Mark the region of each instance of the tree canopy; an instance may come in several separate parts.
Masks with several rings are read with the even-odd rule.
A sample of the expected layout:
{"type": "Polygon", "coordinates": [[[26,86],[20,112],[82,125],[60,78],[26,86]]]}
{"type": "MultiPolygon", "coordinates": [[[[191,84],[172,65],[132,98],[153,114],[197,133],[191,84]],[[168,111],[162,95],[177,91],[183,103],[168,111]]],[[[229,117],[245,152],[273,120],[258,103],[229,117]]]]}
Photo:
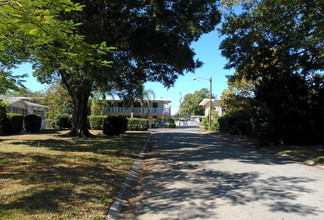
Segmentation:
{"type": "Polygon", "coordinates": [[[238,74],[242,74],[250,78],[257,79],[261,77],[263,79],[271,76],[280,70],[294,74],[299,74],[304,77],[312,75],[318,71],[323,70],[324,60],[324,34],[323,1],[293,0],[288,0],[283,2],[278,0],[265,0],[261,1],[249,1],[243,4],[243,12],[238,15],[230,13],[225,17],[226,21],[222,25],[221,34],[226,36],[221,45],[222,55],[226,57],[229,61],[225,68],[235,68],[238,74]]]}
{"type": "Polygon", "coordinates": [[[42,82],[49,82],[57,79],[56,76],[60,79],[72,98],[74,107],[73,116],[73,127],[69,135],[86,136],[90,134],[87,128],[87,102],[92,91],[99,89],[104,90],[117,89],[124,98],[138,90],[138,82],[155,81],[161,82],[168,87],[172,85],[178,76],[199,67],[203,64],[194,58],[195,53],[190,46],[191,42],[199,39],[202,34],[212,31],[220,20],[220,15],[214,0],[151,1],[125,0],[74,1],[62,0],[57,1],[47,0],[43,1],[39,0],[33,1],[24,0],[3,2],[2,24],[7,28],[1,38],[10,38],[11,45],[2,46],[1,56],[8,54],[13,51],[12,60],[26,59],[34,63],[34,75],[42,82]],[[112,53],[113,46],[118,48],[112,53]]]}
{"type": "Polygon", "coordinates": [[[320,142],[323,138],[323,127],[324,117],[319,112],[324,110],[323,97],[324,39],[324,30],[323,1],[293,0],[282,1],[278,0],[248,1],[229,1],[223,0],[229,10],[225,15],[225,20],[220,31],[225,38],[220,46],[223,55],[229,60],[225,68],[235,68],[236,74],[231,78],[239,81],[252,80],[254,85],[251,108],[252,119],[257,136],[263,139],[269,139],[276,143],[301,142],[320,142]],[[232,9],[233,3],[242,5],[242,12],[236,15],[232,9]]]}

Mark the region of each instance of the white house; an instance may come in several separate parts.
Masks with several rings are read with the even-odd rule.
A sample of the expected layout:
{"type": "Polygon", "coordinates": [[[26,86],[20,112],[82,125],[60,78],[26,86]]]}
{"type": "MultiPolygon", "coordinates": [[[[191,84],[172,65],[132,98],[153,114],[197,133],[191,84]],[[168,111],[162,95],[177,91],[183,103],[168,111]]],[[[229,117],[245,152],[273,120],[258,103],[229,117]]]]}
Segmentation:
{"type": "Polygon", "coordinates": [[[37,104],[27,101],[28,100],[32,98],[24,97],[10,97],[8,98],[3,98],[4,102],[8,104],[4,107],[8,113],[15,113],[20,114],[24,117],[31,114],[36,114],[40,115],[42,119],[41,130],[45,130],[46,116],[46,109],[50,107],[48,107],[43,105],[37,104]]]}
{"type": "MultiPolygon", "coordinates": [[[[225,110],[223,106],[221,106],[220,101],[222,100],[218,100],[212,99],[211,98],[212,106],[215,109],[215,113],[216,112],[218,116],[222,116],[224,114],[225,110]]],[[[205,106],[205,116],[208,116],[209,115],[209,111],[210,99],[205,99],[198,104],[204,106],[205,106]]]]}

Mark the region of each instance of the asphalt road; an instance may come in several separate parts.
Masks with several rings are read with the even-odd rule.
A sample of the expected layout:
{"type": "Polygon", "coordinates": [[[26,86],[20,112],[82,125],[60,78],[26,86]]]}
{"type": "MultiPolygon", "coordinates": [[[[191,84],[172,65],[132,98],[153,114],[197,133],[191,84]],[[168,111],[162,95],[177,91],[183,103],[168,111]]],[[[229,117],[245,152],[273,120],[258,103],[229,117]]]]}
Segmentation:
{"type": "Polygon", "coordinates": [[[178,128],[174,129],[159,129],[154,131],[154,160],[150,166],[150,170],[144,184],[143,198],[141,202],[141,207],[137,211],[138,215],[136,219],[147,219],[151,220],[158,219],[170,220],[175,219],[258,219],[277,219],[324,219],[324,170],[322,169],[283,159],[219,139],[214,136],[196,133],[200,128],[178,128]]]}

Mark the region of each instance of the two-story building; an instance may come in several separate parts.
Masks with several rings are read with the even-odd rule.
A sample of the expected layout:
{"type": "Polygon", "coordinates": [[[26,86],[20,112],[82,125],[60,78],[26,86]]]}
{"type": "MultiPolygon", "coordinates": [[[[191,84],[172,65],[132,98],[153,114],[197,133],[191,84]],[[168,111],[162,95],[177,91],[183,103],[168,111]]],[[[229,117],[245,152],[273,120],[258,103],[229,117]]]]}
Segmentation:
{"type": "Polygon", "coordinates": [[[118,116],[130,118],[144,118],[148,119],[150,127],[154,118],[171,118],[171,104],[170,106],[171,100],[165,99],[159,99],[145,100],[141,103],[139,100],[134,102],[134,104],[130,106],[125,106],[122,99],[107,99],[104,101],[108,104],[103,105],[103,115],[118,116]]]}
{"type": "MultiPolygon", "coordinates": [[[[218,116],[222,116],[224,114],[225,110],[225,108],[220,104],[220,100],[211,99],[212,104],[212,108],[213,107],[215,111],[218,116]]],[[[209,99],[205,99],[203,100],[198,104],[204,106],[205,108],[205,117],[209,115],[209,109],[210,101],[209,99]]]]}

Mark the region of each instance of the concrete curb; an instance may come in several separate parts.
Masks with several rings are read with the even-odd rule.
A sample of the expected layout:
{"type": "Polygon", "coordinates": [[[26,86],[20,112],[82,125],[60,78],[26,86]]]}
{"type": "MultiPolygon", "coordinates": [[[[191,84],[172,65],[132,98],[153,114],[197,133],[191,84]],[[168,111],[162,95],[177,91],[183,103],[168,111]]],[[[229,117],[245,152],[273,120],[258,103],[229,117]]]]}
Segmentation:
{"type": "Polygon", "coordinates": [[[259,148],[254,145],[232,140],[230,139],[215,135],[209,134],[220,139],[233,143],[242,145],[246,147],[251,148],[262,151],[263,152],[275,155],[279,155],[281,157],[287,158],[291,160],[303,163],[310,166],[315,166],[324,169],[324,166],[320,164],[313,162],[315,161],[308,160],[290,155],[278,152],[264,148],[259,148]]]}
{"type": "Polygon", "coordinates": [[[106,217],[105,216],[105,220],[117,220],[120,215],[124,207],[127,202],[128,197],[134,184],[140,169],[141,163],[144,157],[145,151],[147,147],[151,137],[152,133],[150,133],[142,149],[133,165],[133,166],[128,175],[116,199],[112,205],[106,217]]]}

